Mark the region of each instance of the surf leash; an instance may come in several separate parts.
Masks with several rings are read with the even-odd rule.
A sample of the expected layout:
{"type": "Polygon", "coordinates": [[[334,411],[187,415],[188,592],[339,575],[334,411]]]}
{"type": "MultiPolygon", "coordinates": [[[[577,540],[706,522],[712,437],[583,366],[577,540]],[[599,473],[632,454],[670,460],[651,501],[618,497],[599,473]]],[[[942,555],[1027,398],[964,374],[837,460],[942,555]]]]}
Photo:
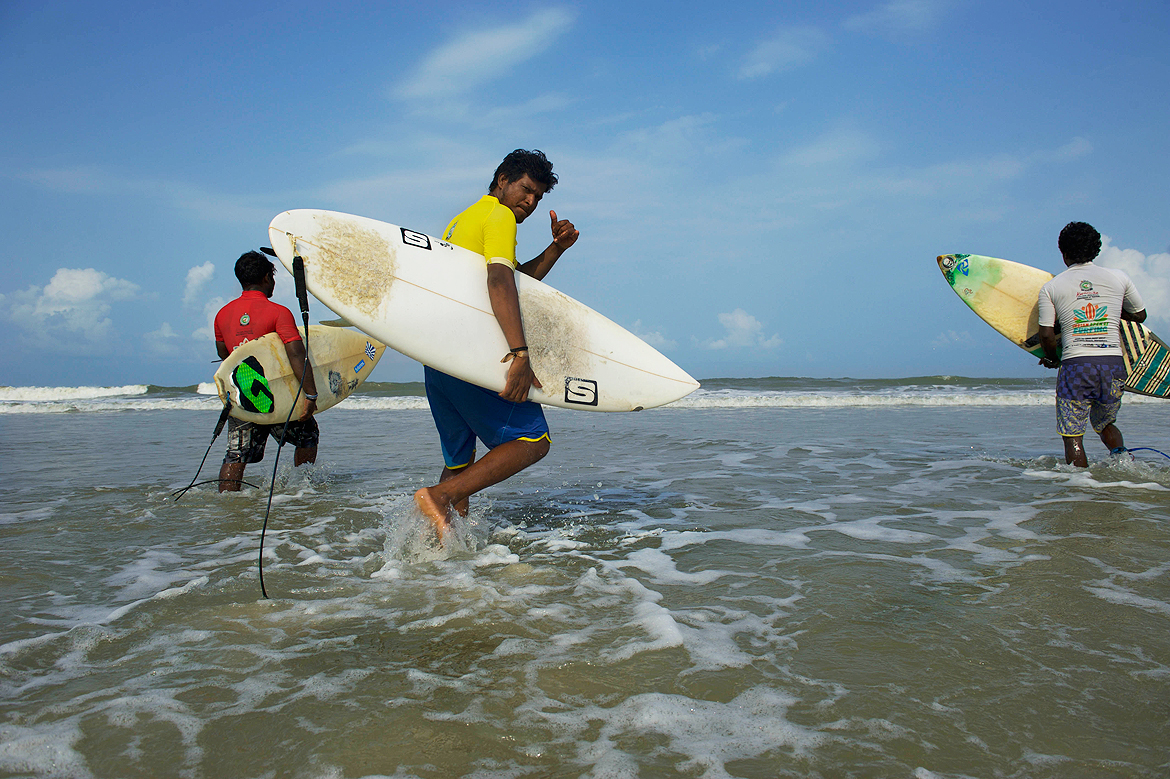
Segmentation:
{"type": "Polygon", "coordinates": [[[1140,451],[1151,451],[1170,459],[1170,455],[1157,449],[1149,447],[1140,447],[1136,448],[1132,448],[1128,449],[1129,452],[1140,451]]]}
{"type": "MultiPolygon", "coordinates": [[[[274,459],[273,474],[268,496],[266,509],[262,525],[258,558],[258,573],[263,598],[268,599],[264,580],[263,565],[263,553],[267,527],[272,505],[273,495],[280,455],[284,445],[288,426],[302,394],[306,374],[310,370],[311,362],[309,351],[309,310],[303,258],[296,252],[295,237],[293,243],[294,256],[293,263],[294,284],[305,329],[305,358],[297,391],[288,415],[283,425],[277,451],[274,459]]],[[[267,247],[261,247],[264,253],[275,256],[274,250],[267,247]]]]}
{"type": "Polygon", "coordinates": [[[174,497],[176,502],[188,491],[199,484],[209,483],[208,481],[202,482],[197,482],[198,477],[205,463],[210,451],[216,440],[221,433],[228,418],[232,407],[231,401],[227,400],[214,429],[213,436],[194,477],[188,486],[172,493],[172,497],[174,497]]]}

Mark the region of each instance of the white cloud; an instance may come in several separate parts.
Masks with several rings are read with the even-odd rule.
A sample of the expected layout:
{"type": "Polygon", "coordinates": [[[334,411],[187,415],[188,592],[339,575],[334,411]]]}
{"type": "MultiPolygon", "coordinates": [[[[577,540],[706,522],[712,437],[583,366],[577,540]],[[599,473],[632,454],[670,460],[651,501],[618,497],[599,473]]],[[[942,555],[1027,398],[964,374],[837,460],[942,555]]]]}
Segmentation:
{"type": "MultiPolygon", "coordinates": [[[[1103,236],[1102,249],[1096,263],[1102,266],[1120,269],[1130,276],[1142,298],[1150,319],[1155,319],[1163,323],[1170,323],[1170,253],[1163,253],[1148,255],[1132,249],[1123,249],[1113,246],[1109,237],[1103,236]]],[[[1164,337],[1170,336],[1167,332],[1164,337]]]]}
{"type": "Polygon", "coordinates": [[[484,155],[480,154],[478,167],[474,162],[419,170],[409,169],[374,174],[364,178],[340,179],[324,185],[318,190],[321,199],[329,203],[344,204],[344,211],[361,214],[379,214],[387,209],[387,203],[396,203],[396,211],[383,217],[396,223],[417,227],[409,222],[423,212],[440,215],[430,225],[416,228],[433,233],[440,231],[450,217],[447,213],[453,202],[458,203],[467,198],[469,193],[486,192],[494,165],[490,167],[483,164],[484,155]],[[420,188],[419,181],[427,181],[427,186],[420,188]],[[409,193],[409,198],[404,198],[404,193],[409,193]]]}
{"type": "Polygon", "coordinates": [[[185,306],[191,305],[206,283],[214,277],[215,265],[209,261],[201,265],[190,268],[187,274],[183,300],[185,306]]]}
{"type": "Polygon", "coordinates": [[[35,336],[34,340],[44,343],[51,340],[51,335],[79,335],[92,343],[100,341],[112,336],[112,323],[107,315],[111,309],[111,303],[136,298],[140,288],[131,282],[113,277],[92,268],[82,269],[60,268],[45,287],[31,286],[25,290],[13,294],[7,304],[7,318],[35,336]]]}
{"type": "Polygon", "coordinates": [[[504,75],[520,64],[546,51],[557,38],[571,27],[576,15],[568,9],[555,8],[536,12],[518,23],[467,32],[435,50],[423,60],[417,69],[397,86],[396,95],[402,98],[445,98],[464,93],[504,75]]]}
{"type": "Polygon", "coordinates": [[[740,79],[752,79],[788,70],[811,62],[829,44],[829,37],[817,28],[811,27],[782,28],[770,37],[758,43],[753,50],[745,56],[738,74],[740,79]]]}
{"type": "Polygon", "coordinates": [[[1037,161],[1063,162],[1076,160],[1088,155],[1093,152],[1093,145],[1086,139],[1078,136],[1054,151],[1048,152],[1040,152],[1036,157],[1037,161]]]}
{"type": "Polygon", "coordinates": [[[223,298],[218,296],[208,301],[204,304],[203,313],[204,320],[206,324],[192,332],[191,339],[197,342],[202,342],[209,345],[209,348],[214,349],[214,320],[217,313],[228,302],[223,298]]]}
{"type": "Polygon", "coordinates": [[[278,209],[267,195],[231,195],[207,191],[180,181],[146,178],[131,178],[97,166],[79,166],[70,168],[30,170],[17,175],[44,190],[74,194],[137,196],[168,203],[173,207],[191,212],[205,221],[244,224],[266,223],[278,209]]]}
{"type": "Polygon", "coordinates": [[[805,166],[859,161],[876,156],[879,150],[877,142],[869,135],[860,131],[847,129],[840,129],[829,132],[808,145],[791,150],[782,157],[781,162],[792,165],[805,166]]]}
{"type": "Polygon", "coordinates": [[[43,169],[28,171],[20,175],[20,177],[44,189],[52,191],[76,194],[81,193],[97,193],[118,187],[120,183],[115,180],[105,171],[98,166],[90,165],[61,169],[43,169]]]}
{"type": "Polygon", "coordinates": [[[718,319],[726,332],[723,338],[705,341],[702,345],[707,349],[716,350],[736,348],[747,348],[772,349],[781,345],[783,341],[776,333],[767,339],[763,334],[763,324],[742,309],[738,308],[731,312],[719,314],[718,319]]]}
{"type": "Polygon", "coordinates": [[[903,37],[909,35],[927,33],[936,28],[943,15],[952,4],[944,0],[892,0],[868,12],[853,16],[844,22],[845,28],[853,31],[890,37],[903,37]]]}
{"type": "Polygon", "coordinates": [[[940,348],[950,347],[958,345],[969,346],[974,346],[979,343],[972,337],[968,331],[957,332],[952,330],[948,330],[941,333],[931,341],[931,347],[940,348]]]}
{"type": "Polygon", "coordinates": [[[147,349],[155,354],[166,355],[174,354],[178,351],[175,340],[179,337],[168,322],[163,322],[159,329],[143,335],[143,340],[147,349]]]}
{"type": "Polygon", "coordinates": [[[239,195],[211,192],[179,182],[161,182],[144,183],[144,188],[153,196],[170,198],[174,207],[190,212],[196,217],[207,222],[246,225],[266,225],[277,212],[288,206],[278,205],[280,199],[263,193],[239,195]]]}
{"type": "Polygon", "coordinates": [[[632,324],[631,331],[648,344],[660,350],[669,350],[675,348],[678,344],[673,340],[668,339],[658,331],[649,331],[644,328],[641,320],[639,319],[632,324]]]}
{"type": "Polygon", "coordinates": [[[674,160],[691,158],[698,154],[717,151],[720,144],[737,143],[734,139],[719,140],[716,125],[717,119],[714,114],[707,112],[702,114],[681,116],[650,127],[642,127],[623,134],[620,139],[624,150],[643,160],[652,157],[674,160]]]}
{"type": "Polygon", "coordinates": [[[697,55],[701,61],[705,61],[713,57],[721,51],[724,45],[717,43],[713,44],[708,44],[701,47],[697,50],[697,55]]]}
{"type": "MultiPolygon", "coordinates": [[[[792,178],[785,179],[788,192],[783,195],[788,202],[835,208],[877,198],[885,201],[921,197],[939,198],[948,193],[963,192],[964,196],[1000,189],[1004,182],[1012,182],[1050,166],[1067,164],[1074,158],[1091,152],[1092,146],[1082,138],[1075,138],[1057,148],[1041,149],[1019,155],[999,154],[974,158],[963,158],[922,166],[897,166],[883,167],[869,160],[885,153],[876,140],[859,131],[834,130],[805,146],[790,149],[777,158],[777,162],[792,178]],[[869,163],[858,172],[840,164],[837,168],[827,168],[828,163],[869,163]]],[[[983,199],[985,217],[996,212],[991,199],[983,199]]]]}
{"type": "Polygon", "coordinates": [[[513,127],[541,114],[557,114],[567,109],[573,102],[569,96],[561,93],[550,92],[538,96],[519,104],[508,106],[496,106],[480,114],[480,120],[489,126],[500,127],[513,127]]]}

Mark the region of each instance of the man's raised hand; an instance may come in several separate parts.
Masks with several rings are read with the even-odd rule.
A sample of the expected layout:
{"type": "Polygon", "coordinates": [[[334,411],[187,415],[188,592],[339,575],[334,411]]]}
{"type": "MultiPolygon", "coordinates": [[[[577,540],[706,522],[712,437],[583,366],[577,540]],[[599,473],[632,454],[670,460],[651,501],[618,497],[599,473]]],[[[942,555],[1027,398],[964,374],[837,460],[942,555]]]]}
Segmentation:
{"type": "Polygon", "coordinates": [[[552,238],[554,242],[562,252],[574,244],[579,236],[579,231],[575,229],[572,223],[567,220],[558,220],[555,210],[550,210],[552,238]]]}

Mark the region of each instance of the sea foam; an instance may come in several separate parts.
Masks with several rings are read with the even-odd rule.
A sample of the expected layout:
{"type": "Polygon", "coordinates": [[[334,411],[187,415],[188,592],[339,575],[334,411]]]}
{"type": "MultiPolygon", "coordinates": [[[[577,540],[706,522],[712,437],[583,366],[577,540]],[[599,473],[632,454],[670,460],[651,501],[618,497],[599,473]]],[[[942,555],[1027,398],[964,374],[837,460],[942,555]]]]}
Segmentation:
{"type": "Polygon", "coordinates": [[[148,391],[148,386],[139,384],[108,387],[80,386],[76,387],[25,386],[19,387],[0,387],[0,401],[41,402],[145,395],[148,391]]]}

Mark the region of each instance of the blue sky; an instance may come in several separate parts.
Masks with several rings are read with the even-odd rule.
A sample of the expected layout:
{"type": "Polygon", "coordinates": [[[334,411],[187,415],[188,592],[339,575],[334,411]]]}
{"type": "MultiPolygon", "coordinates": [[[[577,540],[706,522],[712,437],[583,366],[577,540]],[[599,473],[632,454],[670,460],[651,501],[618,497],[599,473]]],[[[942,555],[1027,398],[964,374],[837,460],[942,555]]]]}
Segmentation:
{"type": "MultiPolygon", "coordinates": [[[[267,222],[287,208],[324,208],[372,217],[433,234],[483,192],[499,159],[513,148],[541,148],[552,158],[561,182],[543,203],[577,224],[582,236],[546,280],[644,337],[695,376],[899,377],[920,375],[1041,376],[1047,373],[976,318],[944,284],[933,258],[954,251],[998,256],[1058,271],[1057,232],[1069,220],[1091,221],[1109,239],[1100,263],[1127,269],[1145,297],[1153,331],[1170,336],[1169,8],[1159,2],[976,2],[972,0],[895,0],[891,2],[289,3],[38,3],[0,2],[0,226],[0,315],[9,335],[0,385],[194,385],[213,372],[210,318],[239,291],[231,267],[241,252],[267,244],[267,222]]],[[[404,357],[389,354],[372,376],[377,381],[417,381],[422,369],[404,357]]],[[[548,243],[547,221],[533,218],[519,228],[519,253],[531,257],[548,243]]],[[[282,273],[275,299],[293,305],[291,279],[282,273]]],[[[314,300],[314,320],[331,316],[314,300]]]]}

